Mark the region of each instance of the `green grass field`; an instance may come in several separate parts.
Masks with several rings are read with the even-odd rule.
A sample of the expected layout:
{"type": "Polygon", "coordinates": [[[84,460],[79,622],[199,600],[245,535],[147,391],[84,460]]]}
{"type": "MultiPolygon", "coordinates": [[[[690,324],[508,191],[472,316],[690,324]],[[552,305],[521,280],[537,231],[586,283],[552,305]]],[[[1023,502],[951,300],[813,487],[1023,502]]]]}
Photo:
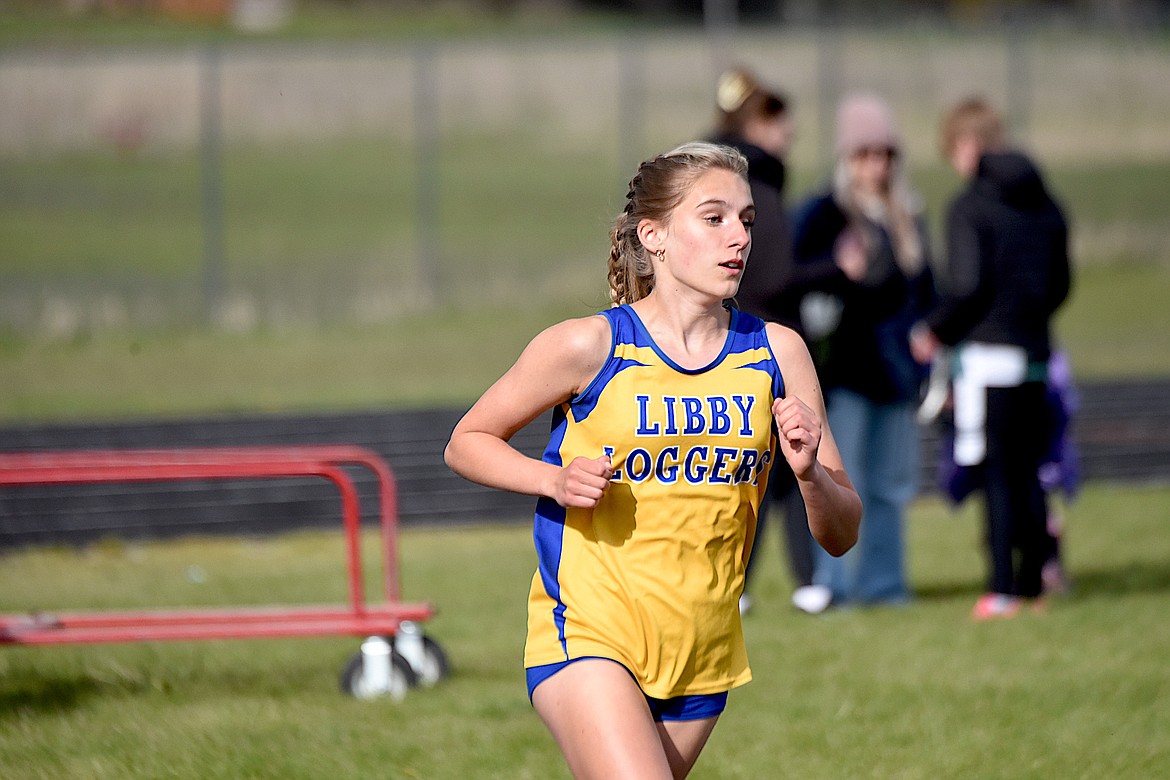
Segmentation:
{"type": "MultiPolygon", "coordinates": [[[[1024,614],[1009,622],[975,624],[966,615],[982,586],[977,505],[954,512],[931,498],[913,505],[908,528],[909,561],[916,602],[905,608],[839,611],[811,618],[788,606],[789,585],[774,532],[764,537],[753,612],[744,620],[755,680],[736,692],[693,776],[697,778],[1151,778],[1170,773],[1170,733],[1165,728],[1167,630],[1163,619],[1170,583],[1170,489],[1093,485],[1067,510],[1066,550],[1075,588],[1042,614],[1024,614]]],[[[535,561],[527,519],[513,525],[403,532],[400,570],[405,599],[435,602],[440,613],[425,626],[451,657],[452,675],[434,688],[412,691],[403,702],[354,700],[337,691],[339,667],[358,647],[358,639],[247,640],[59,647],[9,647],[0,652],[0,752],[5,780],[44,778],[248,777],[257,778],[385,777],[434,779],[567,777],[557,751],[525,699],[519,661],[523,638],[523,600],[535,561]]],[[[81,550],[42,548],[0,557],[0,611],[275,603],[341,603],[345,596],[341,534],[313,532],[258,539],[194,539],[148,544],[100,543],[81,550]]]]}

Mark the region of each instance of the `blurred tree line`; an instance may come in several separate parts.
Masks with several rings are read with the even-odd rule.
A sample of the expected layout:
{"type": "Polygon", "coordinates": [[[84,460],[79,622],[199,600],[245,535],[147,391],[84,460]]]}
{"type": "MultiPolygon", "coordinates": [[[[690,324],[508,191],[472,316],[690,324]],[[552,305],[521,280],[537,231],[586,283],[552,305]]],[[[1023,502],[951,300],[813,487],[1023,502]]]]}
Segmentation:
{"type": "MultiPolygon", "coordinates": [[[[73,12],[158,13],[183,17],[222,17],[238,11],[240,6],[281,6],[285,12],[312,5],[329,5],[381,11],[464,8],[504,16],[540,10],[573,11],[601,11],[637,17],[689,19],[725,19],[778,23],[815,23],[841,20],[856,21],[925,18],[966,23],[992,23],[1019,18],[1062,18],[1082,23],[1142,26],[1170,21],[1170,0],[444,0],[438,3],[433,0],[56,0],[65,9],[73,12]]],[[[0,11],[7,7],[43,4],[43,0],[0,0],[0,11]]]]}
{"type": "MultiPolygon", "coordinates": [[[[851,0],[575,0],[577,6],[635,13],[699,17],[731,11],[741,19],[777,22],[813,22],[839,19],[858,20],[914,17],[947,18],[958,21],[993,22],[1019,16],[1058,16],[1095,22],[1142,23],[1170,18],[1170,0],[851,0]]],[[[531,5],[533,0],[490,0],[497,5],[518,6],[531,5]]]]}

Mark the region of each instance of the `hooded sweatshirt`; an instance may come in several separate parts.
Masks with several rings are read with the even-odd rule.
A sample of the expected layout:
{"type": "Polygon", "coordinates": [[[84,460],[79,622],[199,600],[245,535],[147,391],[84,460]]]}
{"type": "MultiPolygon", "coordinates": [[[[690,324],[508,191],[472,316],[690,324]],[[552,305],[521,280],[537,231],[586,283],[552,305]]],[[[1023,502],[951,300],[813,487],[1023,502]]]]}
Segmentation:
{"type": "Polygon", "coordinates": [[[1035,165],[1018,151],[983,155],[973,181],[953,200],[948,213],[946,266],[937,273],[940,301],[925,319],[942,343],[950,345],[968,341],[1023,347],[1030,362],[1047,361],[1051,350],[1050,318],[1067,297],[1070,289],[1067,224],[1060,207],[1049,194],[1035,165]]]}

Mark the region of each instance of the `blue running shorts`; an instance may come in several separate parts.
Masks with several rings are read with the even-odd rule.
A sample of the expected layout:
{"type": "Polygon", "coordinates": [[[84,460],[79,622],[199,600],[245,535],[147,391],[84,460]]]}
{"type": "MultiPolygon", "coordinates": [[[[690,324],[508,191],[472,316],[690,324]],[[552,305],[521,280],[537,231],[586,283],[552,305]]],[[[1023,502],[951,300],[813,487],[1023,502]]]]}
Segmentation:
{"type": "MultiPolygon", "coordinates": [[[[724,712],[728,695],[726,692],[712,694],[686,695],[664,699],[657,699],[649,696],[645,697],[655,722],[698,720],[716,716],[724,712]]],[[[526,677],[530,701],[536,686],[576,661],[599,657],[585,657],[555,663],[526,668],[526,677]]],[[[611,659],[602,659],[614,662],[619,663],[611,659]]]]}

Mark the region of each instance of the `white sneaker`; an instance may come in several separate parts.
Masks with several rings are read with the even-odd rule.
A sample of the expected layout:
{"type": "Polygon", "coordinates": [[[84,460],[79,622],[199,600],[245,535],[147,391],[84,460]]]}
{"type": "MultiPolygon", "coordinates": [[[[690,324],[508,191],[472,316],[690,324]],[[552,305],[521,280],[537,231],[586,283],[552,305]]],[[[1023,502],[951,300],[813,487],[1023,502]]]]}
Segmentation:
{"type": "Polygon", "coordinates": [[[751,597],[745,593],[740,596],[738,604],[740,614],[745,615],[750,611],[752,603],[751,597]]]}
{"type": "Polygon", "coordinates": [[[819,614],[825,611],[831,603],[832,594],[829,588],[821,585],[810,585],[797,588],[792,594],[792,603],[799,609],[810,614],[819,614]]]}

